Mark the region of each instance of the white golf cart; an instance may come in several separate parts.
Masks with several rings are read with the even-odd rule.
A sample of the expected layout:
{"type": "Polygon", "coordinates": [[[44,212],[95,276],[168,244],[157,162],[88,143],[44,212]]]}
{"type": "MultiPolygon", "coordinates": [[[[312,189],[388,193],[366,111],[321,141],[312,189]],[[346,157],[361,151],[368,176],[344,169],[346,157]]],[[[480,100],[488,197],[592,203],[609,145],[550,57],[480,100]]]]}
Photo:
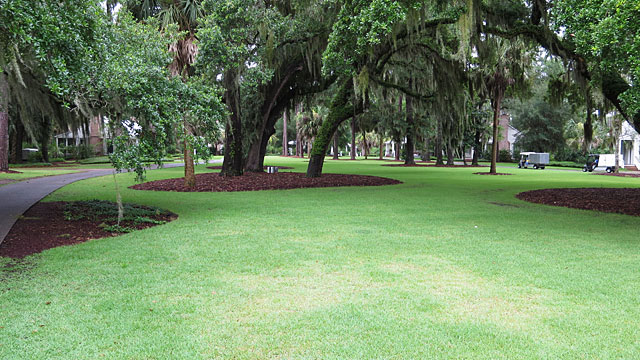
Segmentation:
{"type": "Polygon", "coordinates": [[[615,154],[589,154],[585,165],[583,168],[583,172],[592,172],[598,168],[604,168],[607,173],[611,173],[615,171],[615,154]]]}
{"type": "Polygon", "coordinates": [[[521,157],[518,164],[518,168],[527,168],[530,166],[535,169],[544,169],[549,163],[549,153],[524,152],[519,153],[521,157]]]}

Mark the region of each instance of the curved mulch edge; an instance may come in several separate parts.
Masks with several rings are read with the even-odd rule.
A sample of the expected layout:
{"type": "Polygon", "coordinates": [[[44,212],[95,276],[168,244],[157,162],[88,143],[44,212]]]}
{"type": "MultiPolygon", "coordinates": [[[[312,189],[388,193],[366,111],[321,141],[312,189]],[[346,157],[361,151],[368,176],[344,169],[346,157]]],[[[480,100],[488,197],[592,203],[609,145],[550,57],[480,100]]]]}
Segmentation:
{"type": "Polygon", "coordinates": [[[487,166],[479,165],[437,165],[433,163],[435,162],[416,162],[416,164],[409,165],[403,164],[383,164],[380,166],[397,167],[431,167],[452,168],[483,168],[487,166]]]}
{"type": "Polygon", "coordinates": [[[9,170],[5,171],[0,171],[0,173],[13,174],[18,174],[22,173],[22,172],[14,170],[9,170]]]}
{"type": "Polygon", "coordinates": [[[223,177],[216,173],[205,173],[196,175],[196,188],[188,188],[184,187],[184,178],[177,178],[153,181],[131,186],[131,189],[140,190],[186,192],[225,192],[246,191],[279,190],[307,188],[354,186],[376,186],[400,184],[403,182],[393,179],[375,176],[342,174],[324,174],[318,178],[307,178],[305,173],[287,172],[280,172],[275,174],[259,173],[246,173],[242,176],[236,177],[223,177]]]}
{"type": "Polygon", "coordinates": [[[636,178],[640,178],[640,174],[636,174],[620,173],[598,173],[596,174],[592,174],[595,175],[614,176],[619,177],[627,177],[636,178]]]}
{"type": "Polygon", "coordinates": [[[602,212],[622,214],[634,216],[640,216],[640,207],[636,204],[640,204],[640,188],[558,188],[554,189],[544,189],[527,191],[516,194],[517,198],[524,201],[540,204],[565,207],[586,210],[593,210],[602,212]]]}
{"type": "Polygon", "coordinates": [[[472,174],[479,175],[499,175],[497,176],[506,175],[512,175],[514,174],[506,173],[499,173],[481,172],[477,172],[472,174]]]}
{"type": "MultiPolygon", "coordinates": [[[[96,220],[85,219],[75,220],[69,220],[65,219],[64,211],[66,202],[39,202],[30,208],[13,226],[0,246],[0,257],[21,258],[56,247],[77,244],[90,240],[124,235],[121,233],[116,233],[105,230],[101,225],[104,219],[96,220]]],[[[178,215],[168,212],[153,216],[154,220],[160,220],[168,222],[177,219],[178,215]]],[[[121,223],[122,225],[139,230],[155,226],[160,224],[145,223],[135,224],[121,223]]]]}
{"type": "MultiPolygon", "coordinates": [[[[381,159],[375,158],[377,159],[368,159],[371,160],[376,160],[390,162],[400,162],[404,163],[406,161],[404,160],[395,160],[385,159],[381,159]]],[[[414,161],[417,163],[435,163],[435,161],[430,161],[432,160],[427,161],[419,160],[414,161]]]]}
{"type": "MultiPolygon", "coordinates": [[[[293,167],[283,166],[272,165],[266,166],[266,165],[262,168],[266,170],[269,166],[273,166],[278,168],[280,170],[294,169],[293,167]]],[[[221,170],[222,168],[222,166],[208,166],[207,169],[217,170],[221,170]]]]}

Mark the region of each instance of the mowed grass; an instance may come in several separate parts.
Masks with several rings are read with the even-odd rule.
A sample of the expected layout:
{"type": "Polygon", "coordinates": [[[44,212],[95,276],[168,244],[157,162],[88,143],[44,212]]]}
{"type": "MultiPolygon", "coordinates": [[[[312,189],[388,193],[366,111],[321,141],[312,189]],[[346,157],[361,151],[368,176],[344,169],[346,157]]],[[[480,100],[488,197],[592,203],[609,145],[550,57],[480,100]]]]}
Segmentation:
{"type": "Polygon", "coordinates": [[[58,175],[71,173],[78,172],[78,170],[70,169],[66,169],[30,168],[21,168],[17,169],[11,168],[11,170],[19,171],[19,173],[0,173],[0,180],[10,180],[19,181],[26,180],[32,178],[46,176],[58,175]]]}
{"type": "MultiPolygon", "coordinates": [[[[354,187],[230,193],[174,193],[135,191],[124,188],[134,182],[131,173],[118,176],[124,201],[161,207],[179,214],[178,221],[130,234],[50,250],[15,263],[4,258],[0,276],[0,359],[74,359],[85,358],[138,359],[627,359],[640,358],[640,218],[532,204],[514,198],[522,190],[558,187],[639,187],[640,179],[605,177],[569,171],[500,169],[514,176],[479,176],[471,173],[488,169],[381,167],[382,161],[340,161],[326,161],[326,172],[378,175],[400,179],[404,184],[384,187],[354,187]]],[[[50,195],[47,200],[115,199],[112,176],[77,182],[50,195]]],[[[268,158],[267,164],[295,166],[301,172],[308,164],[302,159],[268,158]]],[[[182,176],[182,168],[149,171],[148,180],[182,176]]]]}

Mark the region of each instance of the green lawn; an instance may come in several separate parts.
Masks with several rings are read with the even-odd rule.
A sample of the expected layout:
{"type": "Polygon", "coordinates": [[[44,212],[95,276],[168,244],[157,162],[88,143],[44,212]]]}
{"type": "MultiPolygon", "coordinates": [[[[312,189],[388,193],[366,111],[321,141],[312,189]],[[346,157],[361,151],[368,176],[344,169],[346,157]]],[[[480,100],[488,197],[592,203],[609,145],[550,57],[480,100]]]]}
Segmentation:
{"type": "Polygon", "coordinates": [[[12,166],[11,170],[19,171],[19,173],[0,173],[0,180],[12,180],[19,181],[26,180],[32,178],[46,176],[58,175],[71,173],[78,172],[78,170],[59,168],[54,169],[44,168],[24,168],[14,169],[12,166]]]}
{"type": "MultiPolygon", "coordinates": [[[[514,176],[480,176],[471,174],[481,169],[381,167],[382,161],[327,161],[325,171],[380,175],[400,179],[405,184],[381,187],[309,189],[234,193],[166,193],[123,190],[124,201],[161,207],[177,213],[181,217],[172,223],[113,238],[97,240],[74,246],[53,249],[14,264],[4,258],[0,263],[0,314],[0,358],[75,359],[84,358],[139,359],[587,359],[640,358],[640,218],[531,204],[513,197],[522,190],[553,187],[639,187],[640,179],[607,177],[568,171],[502,169],[514,176]]],[[[115,199],[112,176],[79,181],[52,194],[46,200],[115,199]]],[[[306,169],[306,159],[268,158],[267,163],[306,169]]],[[[149,180],[182,176],[182,168],[149,171],[149,180]]],[[[121,174],[119,184],[133,184],[132,174],[121,174]]]]}

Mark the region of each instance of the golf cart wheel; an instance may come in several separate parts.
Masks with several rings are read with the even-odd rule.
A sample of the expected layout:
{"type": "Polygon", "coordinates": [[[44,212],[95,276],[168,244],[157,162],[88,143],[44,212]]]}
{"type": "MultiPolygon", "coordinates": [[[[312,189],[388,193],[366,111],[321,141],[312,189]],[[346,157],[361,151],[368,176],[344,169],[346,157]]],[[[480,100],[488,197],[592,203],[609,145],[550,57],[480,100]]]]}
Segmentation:
{"type": "Polygon", "coordinates": [[[540,169],[545,169],[545,166],[540,166],[540,169]]]}
{"type": "Polygon", "coordinates": [[[611,167],[607,167],[606,170],[607,173],[612,173],[612,168],[611,167]]]}
{"type": "Polygon", "coordinates": [[[587,172],[587,170],[588,172],[587,167],[583,167],[582,171],[585,172],[587,172]]]}
{"type": "Polygon", "coordinates": [[[520,164],[518,164],[518,168],[522,168],[522,165],[520,164]]]}
{"type": "Polygon", "coordinates": [[[538,165],[534,164],[533,167],[533,169],[538,169],[538,165]]]}

